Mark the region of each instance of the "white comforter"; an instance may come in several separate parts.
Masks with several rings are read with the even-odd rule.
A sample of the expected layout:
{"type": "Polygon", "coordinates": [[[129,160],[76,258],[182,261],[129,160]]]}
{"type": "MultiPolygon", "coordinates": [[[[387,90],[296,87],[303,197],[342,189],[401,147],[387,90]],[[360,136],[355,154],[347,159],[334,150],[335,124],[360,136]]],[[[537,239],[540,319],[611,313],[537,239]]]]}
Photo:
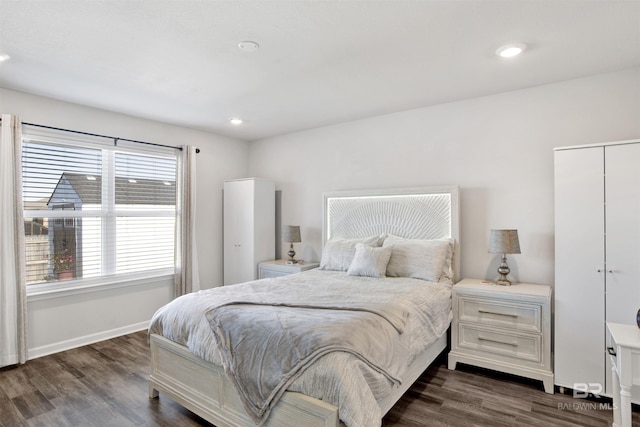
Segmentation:
{"type": "MultiPolygon", "coordinates": [[[[195,355],[214,364],[221,365],[221,360],[209,322],[204,313],[213,307],[234,301],[241,297],[246,300],[262,298],[262,293],[269,292],[271,300],[275,297],[286,303],[295,303],[299,295],[314,295],[318,303],[331,303],[338,298],[340,302],[392,302],[403,307],[409,314],[402,340],[409,353],[410,361],[446,332],[451,320],[451,287],[449,282],[434,283],[412,278],[370,278],[349,276],[342,272],[311,270],[303,273],[272,279],[265,279],[237,285],[215,288],[186,295],[175,300],[158,310],[153,317],[148,332],[159,334],[177,343],[184,345],[195,355]]],[[[320,358],[289,386],[288,390],[300,392],[338,406],[340,419],[348,426],[380,426],[382,416],[377,402],[396,386],[388,377],[376,371],[354,356],[343,352],[334,352],[320,358]]]]}

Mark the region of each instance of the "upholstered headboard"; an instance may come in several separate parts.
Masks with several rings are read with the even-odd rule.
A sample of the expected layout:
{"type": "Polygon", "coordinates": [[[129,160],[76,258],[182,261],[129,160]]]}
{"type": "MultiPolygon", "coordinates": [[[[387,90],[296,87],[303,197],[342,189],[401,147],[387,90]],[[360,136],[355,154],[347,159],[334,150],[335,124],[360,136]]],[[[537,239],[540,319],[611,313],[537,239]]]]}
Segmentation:
{"type": "Polygon", "coordinates": [[[460,261],[459,203],[457,186],[370,190],[354,190],[324,193],[323,243],[330,239],[362,238],[387,233],[407,238],[422,239],[454,238],[455,242],[453,269],[455,282],[459,279],[460,261]]]}

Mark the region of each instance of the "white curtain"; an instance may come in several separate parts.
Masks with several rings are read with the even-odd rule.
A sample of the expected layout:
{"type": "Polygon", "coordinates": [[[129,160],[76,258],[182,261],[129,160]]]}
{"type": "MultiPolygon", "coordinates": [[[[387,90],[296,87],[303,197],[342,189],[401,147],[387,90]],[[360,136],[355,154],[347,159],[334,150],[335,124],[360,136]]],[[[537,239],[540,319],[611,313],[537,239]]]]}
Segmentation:
{"type": "Polygon", "coordinates": [[[199,290],[199,281],[196,242],[195,218],[196,192],[196,148],[191,146],[183,146],[178,163],[178,210],[179,214],[176,223],[176,236],[175,243],[176,247],[175,284],[175,297],[199,290]]]}
{"type": "Polygon", "coordinates": [[[21,123],[19,117],[3,114],[1,126],[0,149],[0,367],[14,364],[23,363],[27,360],[26,300],[24,239],[24,225],[22,200],[21,123]]]}

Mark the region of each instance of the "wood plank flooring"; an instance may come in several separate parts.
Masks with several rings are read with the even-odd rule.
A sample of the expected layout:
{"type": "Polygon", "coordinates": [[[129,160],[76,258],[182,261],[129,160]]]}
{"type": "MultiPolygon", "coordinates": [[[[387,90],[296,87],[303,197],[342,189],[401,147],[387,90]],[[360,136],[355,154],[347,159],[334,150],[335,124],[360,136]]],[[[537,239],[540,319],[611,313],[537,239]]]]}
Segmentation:
{"type": "MultiPolygon", "coordinates": [[[[147,377],[150,364],[150,355],[145,331],[32,360],[18,367],[0,369],[0,427],[25,426],[206,426],[211,425],[161,394],[159,399],[148,399],[147,377]]],[[[480,426],[494,427],[509,426],[610,426],[612,419],[609,400],[574,399],[569,395],[544,393],[542,383],[461,365],[457,371],[449,371],[446,367],[446,357],[440,357],[420,378],[383,420],[383,427],[414,427],[437,426],[467,427],[480,426]]],[[[634,408],[634,425],[640,426],[640,412],[634,408]]]]}

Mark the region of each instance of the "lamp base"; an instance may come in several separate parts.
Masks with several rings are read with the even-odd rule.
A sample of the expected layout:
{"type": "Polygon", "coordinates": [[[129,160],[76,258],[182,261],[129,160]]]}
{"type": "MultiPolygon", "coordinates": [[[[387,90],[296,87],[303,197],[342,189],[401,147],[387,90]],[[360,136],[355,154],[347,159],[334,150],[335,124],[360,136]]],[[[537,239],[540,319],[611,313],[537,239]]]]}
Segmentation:
{"type": "Polygon", "coordinates": [[[497,285],[508,286],[512,285],[511,284],[507,277],[510,272],[510,268],[509,268],[507,263],[506,254],[503,254],[502,257],[501,263],[497,270],[500,276],[496,282],[497,285]]]}
{"type": "Polygon", "coordinates": [[[290,249],[287,253],[287,254],[289,257],[289,258],[286,263],[287,264],[289,265],[298,263],[298,261],[294,259],[296,253],[295,252],[293,249],[293,243],[290,243],[290,249]]]}

